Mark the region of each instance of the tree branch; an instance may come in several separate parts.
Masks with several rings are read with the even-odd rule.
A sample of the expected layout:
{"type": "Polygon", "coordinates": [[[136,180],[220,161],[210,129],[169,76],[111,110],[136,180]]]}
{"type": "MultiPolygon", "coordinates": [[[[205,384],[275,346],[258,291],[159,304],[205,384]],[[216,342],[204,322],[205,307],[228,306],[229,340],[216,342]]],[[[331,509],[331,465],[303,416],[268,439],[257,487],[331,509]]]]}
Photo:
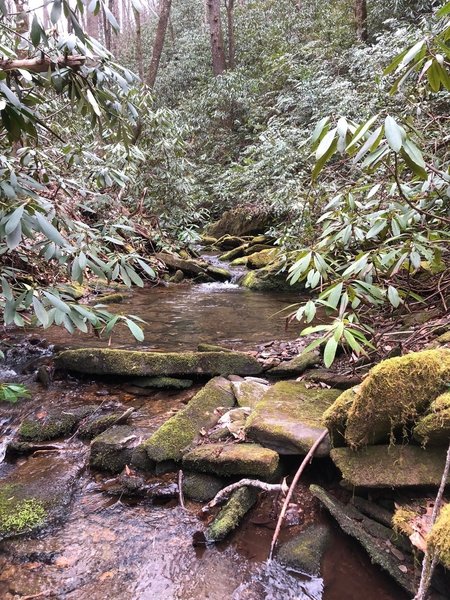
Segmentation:
{"type": "Polygon", "coordinates": [[[207,512],[211,508],[227,499],[233,491],[242,487],[255,487],[263,490],[264,491],[274,491],[286,493],[288,489],[285,478],[281,484],[269,484],[259,480],[243,479],[226,487],[219,491],[217,495],[206,505],[202,509],[203,512],[207,512]]]}
{"type": "Polygon", "coordinates": [[[86,60],[86,57],[82,55],[70,55],[53,60],[47,56],[41,58],[21,59],[6,59],[0,60],[0,71],[9,71],[23,69],[36,73],[46,72],[49,68],[53,71],[59,68],[66,67],[76,71],[83,66],[86,60]]]}

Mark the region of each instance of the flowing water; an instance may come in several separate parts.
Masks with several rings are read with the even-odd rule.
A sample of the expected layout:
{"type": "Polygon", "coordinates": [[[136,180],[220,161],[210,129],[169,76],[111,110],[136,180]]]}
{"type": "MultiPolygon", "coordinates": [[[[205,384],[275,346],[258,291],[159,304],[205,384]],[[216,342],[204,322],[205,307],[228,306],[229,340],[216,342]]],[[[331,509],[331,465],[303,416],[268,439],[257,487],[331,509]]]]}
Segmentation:
{"type": "MultiPolygon", "coordinates": [[[[0,599],[5,600],[32,598],[55,598],[63,600],[248,600],[362,600],[403,600],[403,593],[371,563],[361,548],[335,529],[323,563],[322,578],[311,578],[287,571],[275,562],[267,564],[266,560],[274,525],[262,506],[254,511],[239,530],[226,542],[210,547],[194,547],[193,535],[205,526],[198,516],[200,505],[188,502],[186,512],[180,508],[177,499],[162,502],[149,499],[131,502],[119,497],[110,497],[99,491],[98,484],[108,478],[84,468],[73,492],[73,498],[63,521],[34,536],[0,543],[0,599]]],[[[274,339],[293,339],[298,333],[297,329],[284,330],[285,309],[299,299],[293,294],[254,293],[231,284],[182,285],[140,290],[125,304],[111,308],[138,315],[146,320],[146,342],[139,346],[161,350],[194,349],[199,341],[230,345],[237,349],[254,348],[256,344],[274,339]]],[[[143,435],[148,435],[193,396],[200,386],[184,392],[153,392],[143,397],[121,383],[110,381],[93,382],[85,379],[78,381],[55,381],[48,391],[31,382],[32,399],[0,413],[0,421],[5,439],[11,436],[24,414],[37,410],[102,403],[123,408],[136,407],[133,423],[143,435]]],[[[0,467],[0,476],[12,473],[21,468],[47,462],[49,473],[56,461],[66,461],[74,452],[82,468],[87,447],[75,439],[63,442],[54,450],[41,450],[34,455],[4,462],[0,467]]],[[[294,518],[282,531],[282,539],[286,539],[308,522],[328,519],[309,495],[304,483],[293,507],[294,518]]],[[[71,337],[55,329],[46,336],[51,343],[67,345],[99,345],[105,343],[93,338],[71,337]]],[[[127,348],[138,345],[123,329],[113,340],[113,345],[127,348]]],[[[9,366],[18,370],[33,370],[16,357],[9,366]]],[[[175,474],[164,478],[175,481],[175,474]]]]}

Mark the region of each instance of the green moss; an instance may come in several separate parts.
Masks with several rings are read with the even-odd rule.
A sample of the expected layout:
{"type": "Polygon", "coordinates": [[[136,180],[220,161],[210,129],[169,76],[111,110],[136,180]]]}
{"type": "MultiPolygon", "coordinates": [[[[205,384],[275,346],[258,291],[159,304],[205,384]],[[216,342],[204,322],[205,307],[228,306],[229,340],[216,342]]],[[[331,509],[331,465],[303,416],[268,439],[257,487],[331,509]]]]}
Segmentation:
{"type": "Polygon", "coordinates": [[[438,412],[444,410],[450,409],[450,391],[444,393],[440,395],[431,403],[430,407],[430,411],[438,412]]]}
{"type": "Polygon", "coordinates": [[[427,542],[429,546],[436,554],[440,562],[448,569],[450,569],[450,504],[446,504],[441,510],[439,515],[427,539],[427,542]]]}
{"type": "Polygon", "coordinates": [[[248,260],[246,256],[242,256],[242,257],[235,258],[235,259],[231,261],[231,265],[234,266],[239,266],[243,265],[244,267],[247,263],[247,259],[248,260]]]}
{"type": "Polygon", "coordinates": [[[67,350],[59,354],[56,359],[56,364],[59,369],[92,374],[107,375],[175,376],[192,375],[207,375],[211,376],[228,374],[255,375],[262,371],[262,367],[252,356],[239,352],[196,352],[162,353],[108,349],[92,348],[88,349],[67,350]]]}
{"type": "Polygon", "coordinates": [[[425,446],[447,446],[450,438],[450,408],[449,408],[428,414],[419,420],[413,431],[414,438],[425,446]]]}
{"type": "Polygon", "coordinates": [[[358,386],[344,391],[330,407],[323,413],[322,420],[324,426],[328,428],[333,445],[340,445],[343,440],[349,412],[357,394],[358,386]]]}
{"type": "Polygon", "coordinates": [[[230,382],[224,378],[218,377],[208,382],[194,397],[185,408],[181,410],[162,425],[144,444],[149,458],[157,462],[172,460],[179,461],[183,453],[194,441],[202,428],[209,429],[217,422],[219,415],[215,412],[218,407],[232,407],[235,401],[230,382]]]}
{"type": "Polygon", "coordinates": [[[250,510],[256,501],[257,495],[256,491],[252,488],[247,487],[243,487],[234,492],[228,501],[220,511],[212,523],[207,529],[205,535],[207,541],[214,542],[222,540],[238,526],[247,512],[250,510]]]}
{"type": "Polygon", "coordinates": [[[255,291],[292,291],[298,289],[303,289],[303,283],[298,283],[293,286],[290,285],[287,280],[287,272],[279,272],[283,266],[283,263],[279,262],[273,262],[267,266],[257,270],[249,271],[240,282],[243,287],[246,287],[255,291]]]}
{"type": "Polygon", "coordinates": [[[112,414],[102,415],[98,415],[94,416],[81,424],[77,431],[77,435],[81,438],[91,439],[97,436],[106,430],[114,425],[121,413],[114,413],[112,414]]]}
{"type": "Polygon", "coordinates": [[[202,234],[200,241],[202,245],[207,246],[216,245],[217,241],[218,241],[217,238],[211,236],[203,235],[202,234]]]}
{"type": "Polygon", "coordinates": [[[441,335],[437,338],[437,342],[440,344],[445,344],[450,343],[450,330],[441,335]]]}
{"type": "Polygon", "coordinates": [[[413,534],[413,528],[411,524],[413,520],[418,516],[415,511],[409,508],[403,507],[398,507],[395,512],[392,519],[392,524],[396,532],[409,536],[413,534]]]}
{"type": "Polygon", "coordinates": [[[23,421],[19,429],[19,435],[22,440],[33,441],[39,441],[50,440],[70,434],[80,419],[76,414],[59,412],[55,414],[50,412],[44,419],[39,419],[35,416],[27,418],[23,421]]]}
{"type": "Polygon", "coordinates": [[[243,257],[246,249],[247,249],[249,244],[245,243],[224,253],[219,256],[220,260],[230,262],[235,260],[235,259],[243,257]]]}
{"type": "Polygon", "coordinates": [[[259,269],[267,266],[273,262],[276,258],[278,250],[273,248],[266,248],[253,253],[247,255],[247,267],[254,269],[259,269]]]}
{"type": "Polygon", "coordinates": [[[89,462],[91,467],[101,470],[117,473],[121,472],[126,465],[131,463],[133,451],[133,443],[137,438],[132,427],[125,425],[117,425],[108,429],[94,438],[91,444],[91,449],[89,462]]]}
{"type": "Polygon", "coordinates": [[[102,295],[96,297],[93,302],[96,304],[115,304],[120,303],[129,298],[129,294],[115,293],[110,294],[106,294],[102,295]]]}
{"type": "Polygon", "coordinates": [[[322,557],[325,551],[330,538],[328,526],[323,525],[312,525],[300,534],[281,546],[277,558],[283,564],[313,576],[317,576],[320,571],[322,557]]]}
{"type": "Polygon", "coordinates": [[[16,486],[12,485],[4,485],[0,491],[0,538],[20,533],[34,529],[44,524],[46,518],[47,512],[42,502],[34,498],[20,499],[16,498],[16,486]]]}
{"type": "Polygon", "coordinates": [[[350,446],[355,447],[387,440],[395,428],[405,427],[427,409],[431,403],[444,389],[450,378],[450,349],[428,350],[386,360],[374,367],[360,386],[360,390],[349,412],[345,437],[350,446]]]}
{"type": "Polygon", "coordinates": [[[210,265],[210,266],[207,267],[207,274],[214,279],[220,281],[227,281],[231,280],[232,277],[230,272],[226,269],[210,265]]]}
{"type": "Polygon", "coordinates": [[[145,388],[168,389],[188,389],[193,385],[193,381],[189,379],[183,379],[168,377],[160,376],[162,377],[139,377],[133,378],[130,382],[130,384],[139,387],[145,388]]]}

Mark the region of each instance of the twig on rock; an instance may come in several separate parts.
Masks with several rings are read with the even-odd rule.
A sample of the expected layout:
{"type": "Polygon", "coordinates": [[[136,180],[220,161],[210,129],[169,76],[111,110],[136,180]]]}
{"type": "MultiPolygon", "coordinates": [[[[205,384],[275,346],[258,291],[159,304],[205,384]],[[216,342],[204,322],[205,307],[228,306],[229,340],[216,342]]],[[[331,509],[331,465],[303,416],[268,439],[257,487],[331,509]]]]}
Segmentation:
{"type": "Polygon", "coordinates": [[[292,481],[285,499],[278,519],[277,524],[272,540],[268,559],[269,561],[273,558],[273,553],[282,525],[287,509],[295,488],[301,475],[309,462],[310,462],[316,450],[320,444],[328,434],[328,429],[324,429],[320,436],[314,443],[308,453],[303,460],[292,481]]]}
{"type": "Polygon", "coordinates": [[[205,513],[218,504],[228,499],[231,493],[242,487],[255,487],[265,491],[273,491],[285,493],[289,490],[285,478],[281,484],[270,484],[259,480],[243,479],[235,483],[231,484],[220,490],[212,500],[201,509],[205,513]]]}
{"type": "Polygon", "coordinates": [[[180,505],[183,510],[186,510],[185,501],[184,503],[183,484],[183,471],[180,469],[178,472],[178,487],[179,499],[180,505]]]}
{"type": "MultiPolygon", "coordinates": [[[[422,567],[421,577],[418,590],[414,600],[425,600],[428,595],[428,591],[431,580],[437,561],[436,555],[427,547],[424,556],[422,567]]],[[[431,527],[433,526],[440,512],[444,490],[450,473],[450,444],[447,451],[447,452],[445,465],[439,489],[436,497],[431,520],[431,527]]]]}

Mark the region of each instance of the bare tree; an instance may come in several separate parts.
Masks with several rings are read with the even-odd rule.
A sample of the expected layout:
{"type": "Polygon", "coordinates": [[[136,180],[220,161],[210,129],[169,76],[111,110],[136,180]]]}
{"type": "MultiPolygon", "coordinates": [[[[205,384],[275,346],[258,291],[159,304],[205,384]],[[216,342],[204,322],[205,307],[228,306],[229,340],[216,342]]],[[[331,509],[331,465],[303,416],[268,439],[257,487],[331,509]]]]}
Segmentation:
{"type": "Polygon", "coordinates": [[[367,4],[366,0],[355,0],[355,13],[356,27],[357,39],[362,42],[366,42],[368,38],[367,19],[367,4]]]}
{"type": "Polygon", "coordinates": [[[170,13],[172,0],[161,0],[159,16],[157,28],[154,42],[152,56],[147,78],[147,83],[151,89],[153,88],[155,83],[158,71],[166,34],[170,13]]]}
{"type": "Polygon", "coordinates": [[[234,0],[225,0],[225,4],[227,15],[227,21],[228,43],[228,69],[235,69],[235,45],[234,22],[234,0]]]}
{"type": "Polygon", "coordinates": [[[141,17],[139,11],[133,7],[133,11],[136,24],[136,60],[138,67],[138,72],[142,82],[144,77],[143,60],[142,46],[141,27],[141,17]]]}
{"type": "Polygon", "coordinates": [[[206,8],[210,34],[210,38],[212,57],[212,63],[214,75],[219,75],[226,70],[226,61],[221,24],[220,7],[220,0],[206,0],[206,8]]]}

